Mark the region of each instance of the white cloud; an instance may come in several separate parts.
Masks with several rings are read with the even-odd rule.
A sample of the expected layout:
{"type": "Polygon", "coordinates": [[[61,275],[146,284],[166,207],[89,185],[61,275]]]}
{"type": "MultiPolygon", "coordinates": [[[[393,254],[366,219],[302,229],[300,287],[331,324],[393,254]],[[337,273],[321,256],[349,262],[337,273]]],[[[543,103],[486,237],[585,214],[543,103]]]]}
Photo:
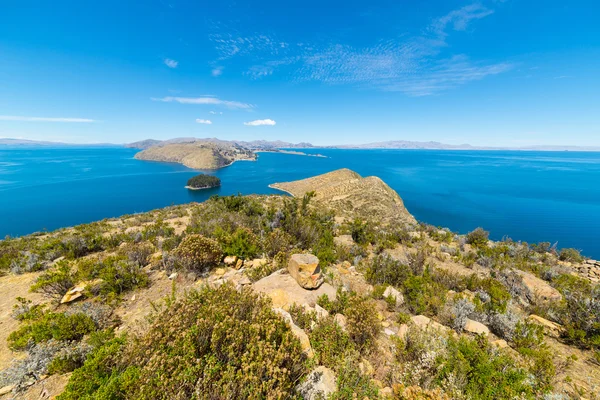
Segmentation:
{"type": "Polygon", "coordinates": [[[223,67],[215,67],[211,72],[212,76],[214,77],[218,77],[222,75],[223,71],[223,67]]]}
{"type": "Polygon", "coordinates": [[[11,121],[34,122],[57,122],[80,123],[92,123],[97,121],[92,119],[78,118],[51,117],[34,117],[16,116],[12,116],[0,115],[0,120],[5,121],[11,121]]]}
{"type": "Polygon", "coordinates": [[[465,55],[455,51],[448,41],[451,32],[468,30],[474,22],[492,15],[495,11],[479,3],[473,3],[433,19],[415,35],[390,38],[374,38],[373,45],[355,46],[339,43],[319,44],[301,43],[290,45],[272,36],[260,35],[215,35],[211,37],[222,61],[234,57],[249,61],[245,75],[255,79],[268,77],[284,66],[293,73],[293,81],[316,81],[328,84],[344,84],[388,91],[399,91],[411,96],[430,95],[510,70],[514,65],[501,61],[493,62],[473,61],[465,55]]]}
{"type": "Polygon", "coordinates": [[[219,105],[227,107],[233,109],[250,109],[254,108],[254,105],[246,103],[235,101],[230,101],[218,99],[218,98],[209,96],[192,98],[186,97],[178,97],[169,96],[162,98],[150,98],[154,101],[167,102],[176,102],[182,104],[207,105],[219,105]]]}
{"type": "Polygon", "coordinates": [[[221,115],[224,113],[222,112],[211,111],[213,110],[209,111],[209,114],[216,115],[221,115]]]}
{"type": "Polygon", "coordinates": [[[168,59],[164,59],[164,64],[170,68],[174,69],[175,67],[176,69],[179,63],[179,62],[175,60],[167,58],[168,59]]]}
{"type": "Polygon", "coordinates": [[[272,126],[276,125],[276,122],[274,120],[268,119],[264,119],[262,120],[253,120],[255,121],[244,122],[244,125],[249,126],[272,126]]]}
{"type": "Polygon", "coordinates": [[[203,119],[196,119],[196,123],[203,124],[211,125],[212,123],[212,121],[211,120],[203,119]]]}

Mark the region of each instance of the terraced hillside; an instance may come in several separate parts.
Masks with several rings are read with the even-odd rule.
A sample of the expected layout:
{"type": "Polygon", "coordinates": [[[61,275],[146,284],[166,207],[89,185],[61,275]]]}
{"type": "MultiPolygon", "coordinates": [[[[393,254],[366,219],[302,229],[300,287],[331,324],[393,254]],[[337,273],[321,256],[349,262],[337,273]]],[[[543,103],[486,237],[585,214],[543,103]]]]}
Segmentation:
{"type": "Polygon", "coordinates": [[[297,181],[273,184],[271,187],[285,191],[296,197],[301,197],[310,192],[314,192],[316,201],[335,210],[338,215],[344,215],[347,219],[362,218],[375,220],[379,222],[394,222],[416,223],[415,219],[406,209],[400,196],[379,178],[373,176],[364,178],[355,172],[348,169],[340,169],[329,173],[297,181]]]}
{"type": "Polygon", "coordinates": [[[193,169],[210,170],[222,168],[229,165],[235,161],[242,160],[255,160],[256,156],[254,152],[238,145],[225,142],[221,143],[211,142],[194,142],[192,143],[180,143],[160,145],[150,147],[136,154],[135,158],[141,160],[179,163],[193,169]]]}

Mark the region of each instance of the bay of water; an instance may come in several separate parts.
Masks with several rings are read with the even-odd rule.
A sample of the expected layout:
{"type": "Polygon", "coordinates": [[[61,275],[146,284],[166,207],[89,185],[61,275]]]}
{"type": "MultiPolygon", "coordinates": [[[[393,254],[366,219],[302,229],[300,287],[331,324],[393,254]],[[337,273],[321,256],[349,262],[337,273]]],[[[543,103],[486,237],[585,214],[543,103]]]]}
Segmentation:
{"type": "Polygon", "coordinates": [[[0,236],[29,234],[36,231],[47,230],[193,201],[203,201],[212,195],[280,193],[267,187],[271,183],[301,179],[341,168],[349,168],[364,176],[377,175],[399,193],[408,209],[418,220],[464,233],[480,226],[491,232],[492,239],[500,239],[505,236],[528,242],[558,242],[559,247],[576,247],[589,257],[600,258],[600,153],[552,152],[396,150],[351,150],[311,149],[306,152],[325,154],[327,158],[271,153],[261,153],[257,162],[237,162],[226,168],[208,173],[218,176],[222,182],[221,188],[190,192],[184,188],[187,180],[198,172],[176,164],[139,161],[134,159],[135,149],[115,148],[5,148],[0,148],[0,236]]]}

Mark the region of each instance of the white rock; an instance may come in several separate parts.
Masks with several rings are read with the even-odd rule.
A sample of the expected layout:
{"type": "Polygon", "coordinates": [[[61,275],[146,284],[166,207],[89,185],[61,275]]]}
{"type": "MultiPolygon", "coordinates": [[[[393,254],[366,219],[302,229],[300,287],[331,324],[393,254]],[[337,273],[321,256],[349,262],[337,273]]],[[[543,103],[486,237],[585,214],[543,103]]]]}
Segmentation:
{"type": "Polygon", "coordinates": [[[315,400],[328,398],[333,393],[337,390],[336,377],[334,372],[330,369],[323,366],[319,366],[308,375],[305,381],[298,385],[296,389],[303,399],[308,400],[315,400]]]}
{"type": "Polygon", "coordinates": [[[170,274],[168,278],[169,280],[173,280],[177,278],[178,274],[179,273],[175,272],[171,274],[170,274]]]}
{"type": "Polygon", "coordinates": [[[396,304],[396,306],[401,306],[404,302],[404,298],[401,292],[391,286],[388,286],[385,290],[383,294],[384,297],[391,297],[395,298],[396,304]]]}
{"type": "Polygon", "coordinates": [[[329,317],[329,312],[317,304],[316,303],[314,308],[316,313],[318,319],[329,317]]]}
{"type": "Polygon", "coordinates": [[[340,313],[334,315],[334,322],[338,324],[342,330],[346,331],[347,321],[346,317],[342,314],[338,314],[340,313]]]}

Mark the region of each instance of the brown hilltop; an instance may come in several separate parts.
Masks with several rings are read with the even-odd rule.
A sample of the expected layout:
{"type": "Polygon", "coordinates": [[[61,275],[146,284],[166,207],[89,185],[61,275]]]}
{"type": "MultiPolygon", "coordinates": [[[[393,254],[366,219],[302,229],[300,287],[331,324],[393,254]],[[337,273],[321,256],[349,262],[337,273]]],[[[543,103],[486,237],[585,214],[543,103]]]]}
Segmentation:
{"type": "Polygon", "coordinates": [[[337,214],[349,218],[375,219],[386,222],[416,223],[415,219],[408,211],[399,195],[378,177],[372,176],[364,178],[357,173],[348,169],[341,169],[321,175],[297,181],[280,183],[274,183],[271,187],[287,192],[296,197],[301,197],[308,192],[315,191],[315,200],[335,210],[337,214]]]}
{"type": "Polygon", "coordinates": [[[191,143],[179,143],[167,144],[150,147],[136,154],[135,158],[141,160],[179,163],[193,169],[218,169],[226,166],[238,160],[255,160],[256,156],[252,151],[237,145],[229,143],[203,142],[195,142],[191,143]]]}

